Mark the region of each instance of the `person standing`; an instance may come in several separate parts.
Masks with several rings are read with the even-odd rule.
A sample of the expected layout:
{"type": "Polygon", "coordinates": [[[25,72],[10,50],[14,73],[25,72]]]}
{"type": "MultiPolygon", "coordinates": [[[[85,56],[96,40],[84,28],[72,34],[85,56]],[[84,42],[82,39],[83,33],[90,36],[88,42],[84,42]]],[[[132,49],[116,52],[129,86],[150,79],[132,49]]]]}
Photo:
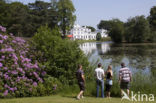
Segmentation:
{"type": "Polygon", "coordinates": [[[85,90],[85,80],[84,73],[82,69],[82,65],[79,64],[78,66],[78,70],[76,71],[76,75],[78,82],[78,83],[80,90],[79,94],[77,95],[77,99],[80,100],[78,99],[83,98],[83,94],[85,90]]]}
{"type": "Polygon", "coordinates": [[[106,73],[106,97],[110,98],[110,91],[113,84],[112,77],[113,79],[113,74],[112,67],[113,66],[109,65],[107,70],[106,73]]]}
{"type": "Polygon", "coordinates": [[[97,86],[96,91],[97,91],[97,95],[95,96],[99,97],[99,88],[101,85],[101,95],[103,99],[104,97],[104,75],[105,77],[104,71],[101,66],[103,65],[100,63],[98,64],[98,68],[95,69],[95,73],[97,86]]]}
{"type": "Polygon", "coordinates": [[[125,66],[125,63],[121,63],[121,69],[119,71],[119,80],[121,91],[121,96],[123,96],[124,89],[126,89],[128,97],[129,95],[130,83],[132,79],[132,76],[131,72],[128,67],[125,66]]]}

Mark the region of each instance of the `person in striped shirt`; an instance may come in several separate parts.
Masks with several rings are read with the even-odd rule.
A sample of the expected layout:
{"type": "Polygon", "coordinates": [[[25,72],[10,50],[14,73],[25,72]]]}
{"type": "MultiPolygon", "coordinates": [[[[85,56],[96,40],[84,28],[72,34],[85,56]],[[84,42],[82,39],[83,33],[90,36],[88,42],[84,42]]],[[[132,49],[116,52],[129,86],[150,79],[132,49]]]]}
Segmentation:
{"type": "Polygon", "coordinates": [[[129,68],[125,66],[125,63],[121,63],[121,69],[119,71],[119,80],[121,91],[121,95],[123,95],[123,92],[125,88],[127,92],[127,95],[129,95],[129,93],[130,83],[132,79],[132,75],[130,69],[129,68]]]}

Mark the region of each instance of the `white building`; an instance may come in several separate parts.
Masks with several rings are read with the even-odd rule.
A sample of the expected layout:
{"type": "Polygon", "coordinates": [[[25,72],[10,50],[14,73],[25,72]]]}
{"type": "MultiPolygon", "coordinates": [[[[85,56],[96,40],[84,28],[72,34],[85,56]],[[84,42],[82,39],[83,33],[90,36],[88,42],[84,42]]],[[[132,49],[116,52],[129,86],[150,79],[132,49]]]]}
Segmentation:
{"type": "Polygon", "coordinates": [[[95,32],[100,33],[102,38],[107,37],[108,37],[107,30],[101,29],[100,29],[95,32]]]}
{"type": "Polygon", "coordinates": [[[72,34],[72,39],[74,40],[78,39],[79,40],[96,40],[96,36],[98,32],[100,33],[102,37],[106,37],[109,35],[106,34],[106,30],[101,29],[103,30],[97,30],[96,32],[92,32],[91,29],[90,29],[85,26],[83,27],[77,24],[76,25],[75,24],[73,28],[70,32],[71,36],[72,34]]]}
{"type": "Polygon", "coordinates": [[[83,40],[95,40],[96,38],[96,33],[95,32],[91,32],[91,29],[89,29],[85,27],[81,27],[81,26],[77,24],[78,25],[74,25],[73,29],[69,32],[73,35],[73,39],[76,40],[76,39],[83,40]]]}

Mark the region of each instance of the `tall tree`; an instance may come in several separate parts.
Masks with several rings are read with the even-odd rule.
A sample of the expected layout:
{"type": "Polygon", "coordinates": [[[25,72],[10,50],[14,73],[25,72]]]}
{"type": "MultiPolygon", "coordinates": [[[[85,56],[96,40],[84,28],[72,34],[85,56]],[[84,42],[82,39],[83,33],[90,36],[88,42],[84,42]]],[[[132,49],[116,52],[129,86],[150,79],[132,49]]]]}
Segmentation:
{"type": "Polygon", "coordinates": [[[150,27],[151,31],[149,41],[152,42],[156,42],[156,6],[155,6],[151,8],[150,12],[150,16],[148,18],[149,24],[150,22],[150,27]]]}
{"type": "Polygon", "coordinates": [[[99,41],[101,40],[101,34],[99,33],[97,33],[96,40],[99,41]]]}
{"type": "Polygon", "coordinates": [[[92,32],[95,32],[96,29],[94,27],[90,26],[86,26],[89,30],[90,28],[92,32]]]}
{"type": "Polygon", "coordinates": [[[23,34],[26,35],[24,36],[29,35],[28,29],[29,30],[28,26],[29,28],[29,25],[28,14],[29,16],[28,11],[28,7],[25,5],[19,2],[14,2],[8,5],[10,6],[8,7],[9,11],[8,13],[11,15],[10,21],[11,20],[8,25],[9,26],[8,30],[13,33],[17,36],[23,36],[23,34]]]}
{"type": "Polygon", "coordinates": [[[1,0],[0,3],[0,24],[4,26],[8,26],[8,22],[10,22],[10,18],[11,18],[10,14],[8,12],[10,11],[8,10],[9,4],[6,3],[5,0],[1,0]]]}
{"type": "Polygon", "coordinates": [[[153,7],[152,7],[150,11],[149,22],[151,26],[152,30],[152,31],[156,31],[156,6],[155,6],[153,7]]]}
{"type": "Polygon", "coordinates": [[[30,3],[28,4],[30,17],[31,25],[33,25],[34,29],[33,28],[33,32],[35,32],[38,30],[36,29],[43,25],[49,24],[50,22],[49,18],[50,14],[49,12],[50,10],[49,11],[51,4],[46,2],[40,1],[35,1],[34,3],[30,3]]]}
{"type": "MultiPolygon", "coordinates": [[[[106,21],[108,20],[101,20],[99,24],[97,25],[98,29],[105,29],[109,31],[110,31],[114,22],[111,20],[106,21]]],[[[114,18],[114,20],[115,20],[115,19],[114,18]]]]}
{"type": "Polygon", "coordinates": [[[129,19],[128,20],[125,24],[126,29],[125,36],[125,40],[128,42],[143,42],[147,41],[147,40],[149,37],[150,30],[148,20],[143,16],[137,16],[129,19]]]}
{"type": "Polygon", "coordinates": [[[28,24],[29,24],[27,19],[28,13],[28,7],[19,2],[14,2],[10,3],[2,2],[0,0],[0,24],[8,28],[9,32],[11,32],[18,35],[15,36],[22,36],[22,34],[26,34],[24,35],[28,34],[24,31],[29,31],[27,30],[28,24]]]}
{"type": "Polygon", "coordinates": [[[114,42],[119,43],[123,42],[124,36],[124,23],[118,19],[114,19],[109,22],[113,23],[111,24],[111,28],[109,32],[109,34],[111,38],[114,42]]]}
{"type": "Polygon", "coordinates": [[[59,18],[60,20],[59,25],[63,34],[63,38],[64,38],[66,34],[73,26],[76,19],[76,16],[74,15],[75,9],[73,4],[71,0],[59,0],[57,5],[58,7],[59,18]]]}

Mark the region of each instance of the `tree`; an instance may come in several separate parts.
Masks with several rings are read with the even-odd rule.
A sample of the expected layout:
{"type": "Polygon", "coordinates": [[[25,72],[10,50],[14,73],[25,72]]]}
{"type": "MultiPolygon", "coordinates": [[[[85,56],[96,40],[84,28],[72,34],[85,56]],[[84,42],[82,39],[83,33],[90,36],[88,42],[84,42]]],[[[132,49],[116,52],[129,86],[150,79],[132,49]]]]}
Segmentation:
{"type": "Polygon", "coordinates": [[[89,29],[91,29],[91,32],[95,32],[96,29],[94,27],[90,26],[85,26],[89,29]]]}
{"type": "Polygon", "coordinates": [[[153,7],[152,7],[150,11],[149,22],[151,26],[152,31],[156,31],[155,27],[156,29],[156,6],[155,6],[153,7]]]}
{"type": "Polygon", "coordinates": [[[96,40],[99,41],[101,40],[101,34],[99,33],[97,33],[96,40]]]}
{"type": "Polygon", "coordinates": [[[129,19],[128,20],[125,24],[126,29],[125,36],[125,40],[128,42],[140,42],[138,43],[142,42],[146,42],[149,37],[150,30],[148,21],[147,20],[144,16],[137,16],[129,19]]]}
{"type": "MultiPolygon", "coordinates": [[[[106,21],[108,20],[101,20],[99,24],[97,25],[98,29],[105,29],[109,31],[111,30],[113,23],[113,21],[111,20],[106,21]]],[[[114,20],[115,20],[115,19],[114,18],[114,20]]]]}
{"type": "Polygon", "coordinates": [[[119,43],[123,42],[124,36],[124,23],[118,19],[114,19],[109,22],[113,23],[111,24],[111,28],[109,32],[109,34],[111,38],[114,42],[119,43]]]}
{"type": "Polygon", "coordinates": [[[8,31],[14,34],[16,34],[16,36],[24,36],[21,34],[27,35],[27,31],[28,31],[30,30],[26,28],[30,27],[28,26],[29,24],[29,19],[27,19],[28,15],[28,7],[19,2],[14,2],[10,3],[2,2],[0,0],[0,24],[8,28],[8,31]]]}
{"type": "Polygon", "coordinates": [[[60,27],[60,32],[61,30],[63,34],[65,37],[66,32],[68,32],[72,27],[76,18],[77,17],[73,14],[75,11],[75,9],[73,5],[71,0],[51,0],[51,3],[37,0],[33,3],[28,3],[30,4],[25,5],[19,2],[12,2],[10,3],[6,1],[8,0],[1,0],[0,3],[0,24],[8,28],[9,32],[11,32],[17,36],[32,37],[39,27],[47,24],[49,28],[50,27],[52,29],[56,27],[60,27]]]}
{"type": "Polygon", "coordinates": [[[8,25],[9,29],[8,27],[9,32],[11,32],[17,36],[25,36],[23,35],[27,36],[30,35],[29,32],[29,30],[32,30],[28,28],[31,26],[29,26],[29,22],[28,15],[29,17],[28,11],[28,7],[25,5],[19,2],[14,2],[10,4],[9,5],[8,9],[9,9],[8,13],[9,13],[11,17],[10,18],[10,22],[8,22],[8,25]]]}
{"type": "Polygon", "coordinates": [[[7,25],[8,27],[8,22],[9,22],[11,17],[8,13],[9,10],[8,9],[9,6],[8,5],[4,0],[1,0],[0,3],[0,24],[6,27],[7,25]]]}
{"type": "Polygon", "coordinates": [[[0,2],[5,2],[5,0],[0,0],[0,2]]]}
{"type": "Polygon", "coordinates": [[[73,4],[71,0],[59,0],[57,5],[58,7],[59,18],[60,20],[59,25],[63,34],[63,38],[64,38],[66,34],[73,26],[76,19],[76,16],[74,15],[75,9],[73,4]]]}
{"type": "MultiPolygon", "coordinates": [[[[31,20],[30,25],[33,25],[33,29],[32,27],[33,33],[35,33],[40,26],[48,24],[49,26],[53,21],[50,16],[54,13],[52,12],[51,11],[51,3],[46,2],[42,1],[35,1],[35,3],[30,3],[28,4],[29,10],[29,12],[30,22],[31,20]]],[[[52,25],[51,26],[52,28],[52,25]]]]}
{"type": "Polygon", "coordinates": [[[151,31],[149,41],[154,42],[156,42],[156,28],[155,30],[156,26],[156,6],[155,6],[151,8],[150,12],[150,16],[148,18],[149,24],[150,22],[150,27],[151,31]]]}

